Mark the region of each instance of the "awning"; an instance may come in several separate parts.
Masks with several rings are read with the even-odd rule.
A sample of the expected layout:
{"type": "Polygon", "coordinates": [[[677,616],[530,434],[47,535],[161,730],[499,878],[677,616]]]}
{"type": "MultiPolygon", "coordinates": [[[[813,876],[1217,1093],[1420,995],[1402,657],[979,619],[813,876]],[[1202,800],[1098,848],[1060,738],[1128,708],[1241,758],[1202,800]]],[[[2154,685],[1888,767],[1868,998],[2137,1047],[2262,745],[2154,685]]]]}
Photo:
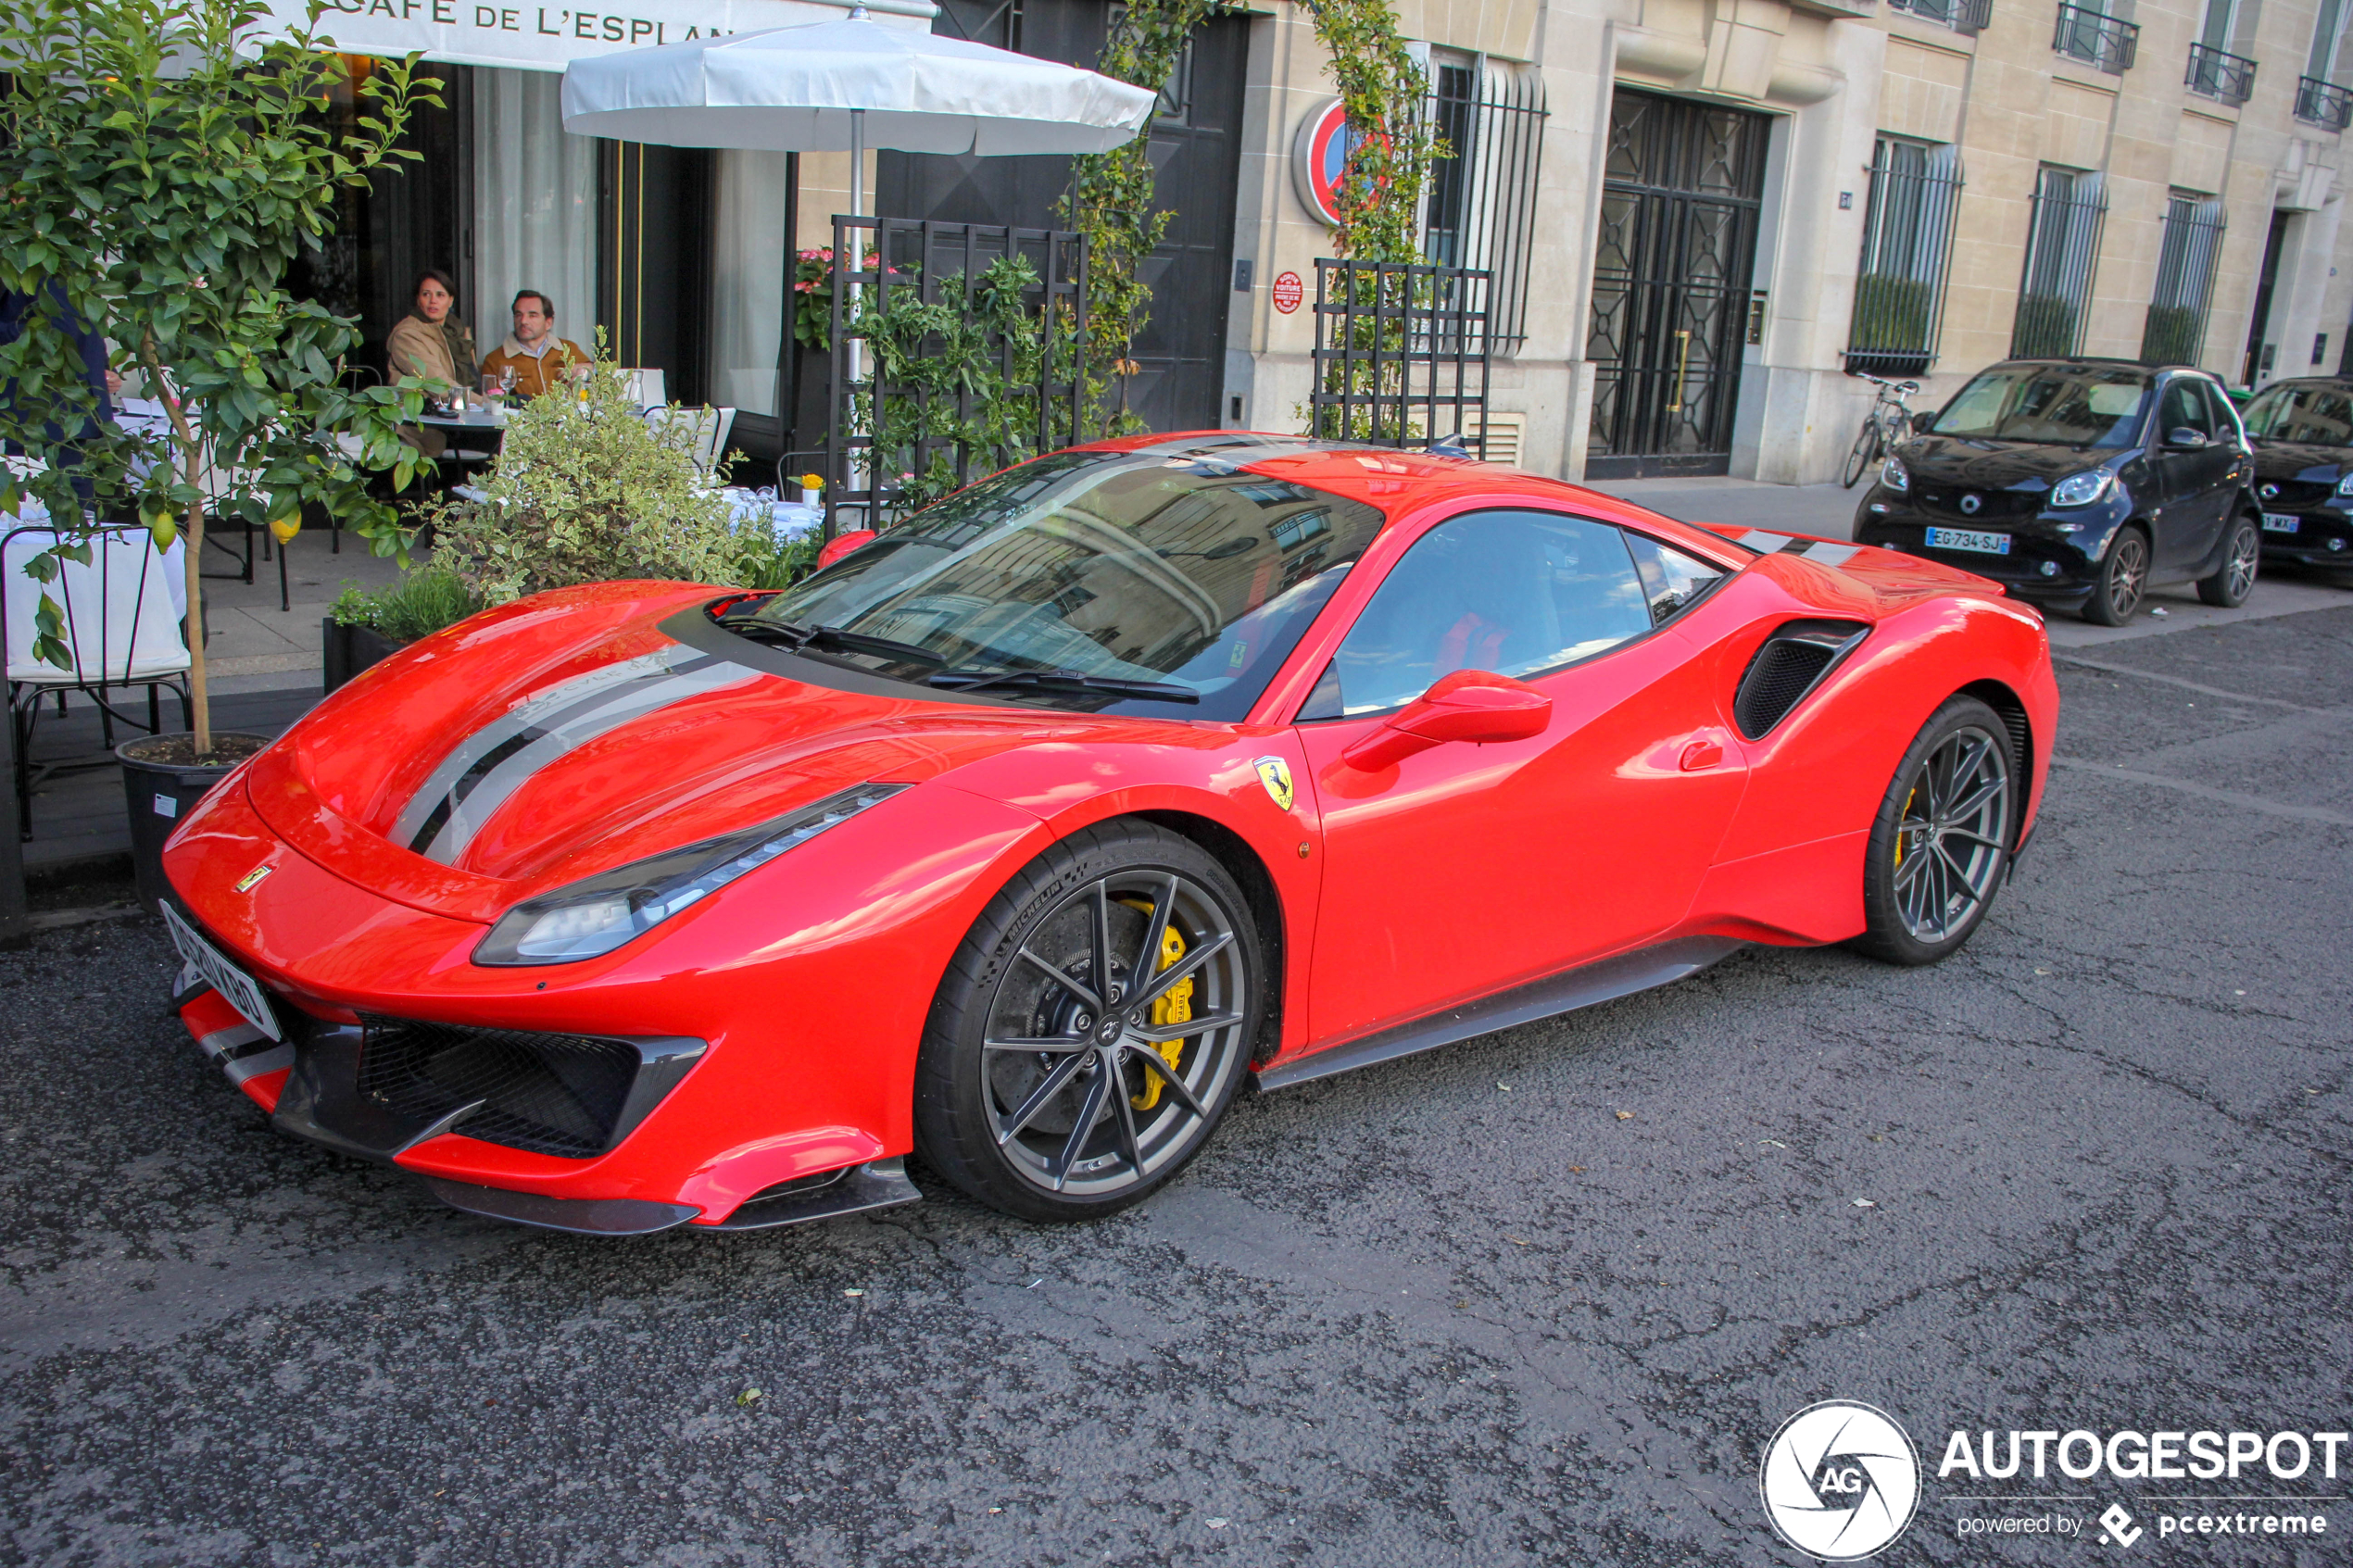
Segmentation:
{"type": "MultiPolygon", "coordinates": [[[[609,9],[588,5],[486,3],[483,0],[329,0],[313,31],[340,52],[392,57],[420,53],[430,61],[560,72],[574,58],[694,39],[836,19],[847,13],[850,0],[615,0],[609,9]]],[[[865,0],[875,22],[927,32],[936,8],[928,0],[865,0]]],[[[305,0],[271,0],[271,18],[280,29],[303,26],[309,12],[305,0]]]]}

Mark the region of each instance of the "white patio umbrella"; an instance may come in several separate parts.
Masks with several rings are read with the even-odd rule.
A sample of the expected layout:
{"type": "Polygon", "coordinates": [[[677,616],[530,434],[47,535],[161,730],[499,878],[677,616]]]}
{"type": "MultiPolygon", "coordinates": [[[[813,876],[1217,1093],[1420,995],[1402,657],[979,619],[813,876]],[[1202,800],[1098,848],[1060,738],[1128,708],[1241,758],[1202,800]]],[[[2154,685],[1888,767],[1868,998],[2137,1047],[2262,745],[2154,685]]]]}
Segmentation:
{"type": "Polygon", "coordinates": [[[838,20],[703,39],[575,59],[566,69],[561,98],[565,127],[573,132],[667,145],[785,151],[850,151],[851,217],[862,216],[862,153],[868,147],[936,154],[988,156],[1101,153],[1130,141],[1148,122],[1157,94],[1097,73],[997,48],[875,22],[861,5],[838,20]]]}

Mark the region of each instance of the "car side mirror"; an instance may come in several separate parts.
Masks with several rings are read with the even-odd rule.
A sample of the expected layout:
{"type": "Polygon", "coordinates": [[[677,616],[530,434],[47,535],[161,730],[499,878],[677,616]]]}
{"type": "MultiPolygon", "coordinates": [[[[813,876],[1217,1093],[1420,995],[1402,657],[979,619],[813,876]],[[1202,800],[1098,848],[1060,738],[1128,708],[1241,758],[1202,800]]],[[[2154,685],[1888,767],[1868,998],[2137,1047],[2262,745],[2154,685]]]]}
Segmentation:
{"type": "Polygon", "coordinates": [[[2194,451],[2203,450],[2212,445],[2210,438],[2203,433],[2189,427],[2180,427],[2170,432],[2166,436],[2165,445],[2171,450],[2194,451]]]}
{"type": "Polygon", "coordinates": [[[1911,414],[1909,422],[1911,430],[1917,433],[1929,433],[1936,417],[1938,410],[1919,410],[1911,414]]]}
{"type": "Polygon", "coordinates": [[[817,557],[816,569],[822,570],[875,539],[877,535],[875,530],[858,530],[842,533],[824,545],[817,557]]]}
{"type": "Polygon", "coordinates": [[[1361,770],[1374,772],[1434,746],[1453,742],[1487,744],[1524,739],[1541,734],[1550,722],[1551,697],[1520,681],[1491,671],[1462,669],[1441,678],[1420,697],[1362,736],[1343,751],[1343,760],[1361,770]]]}

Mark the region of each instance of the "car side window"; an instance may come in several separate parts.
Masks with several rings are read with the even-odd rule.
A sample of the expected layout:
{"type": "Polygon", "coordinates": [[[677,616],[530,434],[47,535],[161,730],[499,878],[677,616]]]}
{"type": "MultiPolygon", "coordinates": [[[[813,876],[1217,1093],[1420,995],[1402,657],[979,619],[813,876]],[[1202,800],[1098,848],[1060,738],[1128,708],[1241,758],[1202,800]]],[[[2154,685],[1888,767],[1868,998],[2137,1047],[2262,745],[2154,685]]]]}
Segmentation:
{"type": "Polygon", "coordinates": [[[2158,436],[2160,440],[2168,439],[2173,431],[2186,427],[2196,431],[2212,440],[2214,433],[2210,417],[2195,381],[2183,377],[2169,383],[2161,403],[2158,436]]]}
{"type": "Polygon", "coordinates": [[[2208,407],[2211,430],[2217,438],[2243,446],[2246,443],[2243,428],[2226,395],[2221,388],[2211,383],[2200,382],[2198,385],[2208,407]]]}
{"type": "Polygon", "coordinates": [[[1663,623],[1705,592],[1725,574],[1722,569],[1639,533],[1629,532],[1624,534],[1645,590],[1654,624],[1663,623]]]}
{"type": "Polygon", "coordinates": [[[1705,588],[1693,572],[1715,569],[1658,561],[1658,592],[1649,586],[1624,533],[1608,524],[1547,513],[1497,510],[1452,519],[1422,535],[1395,565],[1360,614],[1302,714],[1302,721],[1392,710],[1420,696],[1441,675],[1470,667],[1520,677],[1575,662],[1649,632],[1661,596],[1705,588]]]}

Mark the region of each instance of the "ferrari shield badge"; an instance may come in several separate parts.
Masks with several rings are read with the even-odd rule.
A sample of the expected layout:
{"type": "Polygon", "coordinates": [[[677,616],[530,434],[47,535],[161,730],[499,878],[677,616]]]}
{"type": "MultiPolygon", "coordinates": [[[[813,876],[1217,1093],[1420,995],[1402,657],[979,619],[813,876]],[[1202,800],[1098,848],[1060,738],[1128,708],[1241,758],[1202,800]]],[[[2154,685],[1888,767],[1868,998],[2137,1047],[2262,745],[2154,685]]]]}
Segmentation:
{"type": "Polygon", "coordinates": [[[247,873],[235,884],[235,891],[242,893],[249,892],[273,872],[274,866],[265,862],[247,873]]]}
{"type": "Polygon", "coordinates": [[[1268,756],[1255,759],[1254,767],[1263,785],[1278,809],[1287,811],[1292,809],[1295,795],[1290,771],[1286,761],[1279,757],[1268,756]]]}

